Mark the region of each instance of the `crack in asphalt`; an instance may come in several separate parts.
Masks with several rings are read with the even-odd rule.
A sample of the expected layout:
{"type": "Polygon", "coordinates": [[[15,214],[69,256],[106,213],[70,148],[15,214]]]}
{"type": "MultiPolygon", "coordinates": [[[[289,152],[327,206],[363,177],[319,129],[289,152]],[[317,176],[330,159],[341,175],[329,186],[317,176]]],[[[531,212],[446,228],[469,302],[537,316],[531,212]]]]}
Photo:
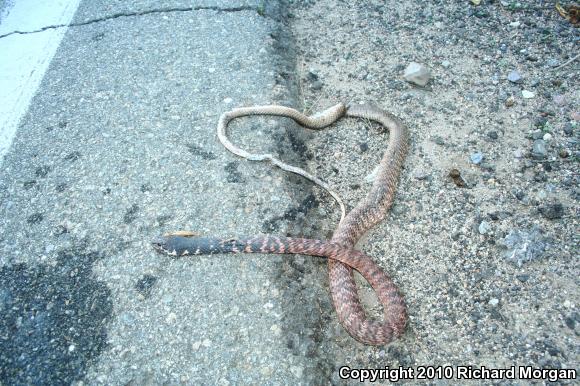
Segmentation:
{"type": "Polygon", "coordinates": [[[48,25],[36,30],[28,31],[20,31],[18,30],[3,34],[0,35],[0,39],[17,34],[23,35],[43,32],[47,30],[68,27],[76,27],[83,26],[106,21],[123,17],[137,17],[151,14],[181,12],[190,12],[194,11],[207,10],[219,12],[230,12],[251,11],[255,11],[261,16],[268,17],[262,12],[260,12],[258,8],[249,6],[244,6],[224,8],[213,6],[196,6],[192,7],[181,7],[156,9],[132,12],[119,12],[111,15],[80,22],[65,24],[48,25]]]}

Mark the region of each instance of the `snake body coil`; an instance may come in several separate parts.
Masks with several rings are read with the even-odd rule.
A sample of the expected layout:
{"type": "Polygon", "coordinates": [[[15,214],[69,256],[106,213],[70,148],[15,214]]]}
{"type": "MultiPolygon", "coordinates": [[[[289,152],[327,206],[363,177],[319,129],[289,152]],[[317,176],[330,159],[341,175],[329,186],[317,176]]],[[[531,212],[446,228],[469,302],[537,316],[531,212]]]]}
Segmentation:
{"type": "Polygon", "coordinates": [[[301,125],[313,129],[326,127],[344,116],[360,118],[375,121],[388,128],[390,133],[388,146],[379,166],[373,186],[367,195],[341,222],[329,241],[268,236],[233,239],[219,239],[170,235],[159,238],[153,242],[154,249],[173,255],[199,255],[219,253],[257,253],[300,254],[327,257],[331,296],[340,321],[350,335],[362,343],[374,345],[384,345],[403,334],[407,319],[406,307],[402,296],[388,275],[368,256],[353,248],[359,239],[370,229],[384,219],[393,201],[399,176],[408,147],[408,135],[406,127],[398,118],[375,107],[367,105],[346,106],[339,104],[313,117],[309,117],[293,109],[280,106],[251,107],[235,109],[222,115],[218,125],[218,138],[233,153],[252,160],[267,160],[284,169],[303,175],[319,184],[318,180],[299,169],[283,163],[270,155],[254,155],[236,147],[228,141],[225,134],[228,123],[234,118],[250,115],[277,115],[291,118],[301,125]],[[384,320],[380,322],[368,319],[359,300],[352,270],[358,270],[374,289],[384,309],[384,320]]]}

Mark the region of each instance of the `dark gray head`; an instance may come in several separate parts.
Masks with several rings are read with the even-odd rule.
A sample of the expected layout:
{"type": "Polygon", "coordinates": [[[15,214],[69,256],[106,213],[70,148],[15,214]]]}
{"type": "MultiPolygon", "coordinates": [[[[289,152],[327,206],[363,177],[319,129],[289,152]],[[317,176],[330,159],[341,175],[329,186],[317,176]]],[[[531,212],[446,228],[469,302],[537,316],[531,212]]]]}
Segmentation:
{"type": "Polygon", "coordinates": [[[176,255],[177,251],[173,247],[171,241],[172,237],[165,236],[161,236],[156,238],[151,242],[152,247],[158,252],[170,255],[176,255]]]}
{"type": "Polygon", "coordinates": [[[179,256],[192,255],[198,248],[199,243],[208,239],[189,236],[185,236],[173,234],[169,234],[157,238],[152,241],[152,245],[154,249],[162,253],[174,256],[179,256]]]}

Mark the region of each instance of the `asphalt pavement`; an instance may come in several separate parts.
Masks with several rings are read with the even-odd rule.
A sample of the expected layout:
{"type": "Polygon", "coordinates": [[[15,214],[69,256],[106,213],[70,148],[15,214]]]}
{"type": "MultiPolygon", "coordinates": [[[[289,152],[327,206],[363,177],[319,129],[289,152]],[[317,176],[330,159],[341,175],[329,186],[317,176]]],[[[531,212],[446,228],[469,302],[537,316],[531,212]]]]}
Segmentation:
{"type": "MultiPolygon", "coordinates": [[[[149,244],[155,236],[171,230],[192,230],[208,235],[228,237],[264,233],[317,235],[321,216],[309,184],[269,167],[236,158],[219,144],[214,131],[220,114],[234,107],[272,103],[298,106],[291,40],[284,27],[285,8],[262,1],[184,2],[128,2],[82,1],[5,156],[0,173],[0,373],[1,384],[282,384],[319,383],[332,367],[332,353],[319,352],[321,326],[327,325],[331,308],[326,288],[324,261],[301,257],[290,259],[273,256],[216,256],[176,259],[156,254],[149,244]]],[[[304,162],[304,140],[310,135],[284,119],[249,119],[232,124],[232,139],[244,148],[276,152],[286,161],[301,166],[304,162]]]]}

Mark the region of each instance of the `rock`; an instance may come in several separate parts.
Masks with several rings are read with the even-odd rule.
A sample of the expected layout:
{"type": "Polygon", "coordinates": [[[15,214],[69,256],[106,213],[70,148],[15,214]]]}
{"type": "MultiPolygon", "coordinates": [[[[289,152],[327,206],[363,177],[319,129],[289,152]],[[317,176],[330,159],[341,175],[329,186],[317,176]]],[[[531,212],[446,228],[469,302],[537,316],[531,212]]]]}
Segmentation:
{"type": "Polygon", "coordinates": [[[536,198],[538,201],[542,201],[546,199],[548,194],[545,189],[540,189],[536,194],[536,198]]]}
{"type": "Polygon", "coordinates": [[[539,60],[538,57],[537,57],[533,55],[528,54],[527,56],[526,54],[526,60],[533,62],[537,62],[539,60]]]}
{"type": "Polygon", "coordinates": [[[544,141],[550,141],[552,139],[552,135],[549,133],[545,133],[547,134],[544,134],[542,138],[543,138],[544,141]]]}
{"type": "Polygon", "coordinates": [[[520,83],[522,82],[522,78],[518,72],[514,70],[508,74],[507,78],[510,82],[515,83],[520,83]]]}
{"type": "Polygon", "coordinates": [[[313,70],[309,70],[307,74],[307,79],[312,82],[317,81],[319,78],[318,74],[316,74],[313,70]]]}
{"type": "Polygon", "coordinates": [[[423,169],[419,169],[414,172],[414,177],[418,180],[427,180],[430,175],[428,172],[423,169]]]}
{"type": "Polygon", "coordinates": [[[493,140],[497,140],[499,137],[497,132],[495,131],[492,131],[488,132],[488,137],[493,140]]]}
{"type": "Polygon", "coordinates": [[[318,81],[313,82],[311,86],[312,90],[321,90],[323,86],[323,83],[321,81],[317,80],[318,81]]]}
{"type": "Polygon", "coordinates": [[[425,86],[431,78],[430,72],[427,67],[422,64],[414,62],[411,62],[406,68],[403,76],[405,80],[411,83],[421,86],[425,86]]]}
{"type": "Polygon", "coordinates": [[[535,127],[540,129],[544,127],[548,122],[547,118],[542,116],[538,117],[534,120],[534,125],[535,127]]]}
{"type": "Polygon", "coordinates": [[[567,149],[563,148],[559,150],[559,156],[562,158],[567,158],[569,155],[569,153],[567,149]]]}
{"type": "Polygon", "coordinates": [[[516,278],[521,282],[526,282],[529,278],[530,276],[527,274],[519,274],[521,275],[516,275],[516,278]]]}
{"type": "Polygon", "coordinates": [[[460,171],[457,169],[451,169],[449,173],[449,175],[452,179],[457,187],[466,187],[467,185],[466,181],[462,178],[460,171]]]}
{"type": "Polygon", "coordinates": [[[493,307],[494,307],[498,306],[499,302],[499,299],[495,298],[493,298],[489,300],[488,304],[493,307]]]}
{"type": "Polygon", "coordinates": [[[441,62],[441,65],[445,68],[449,68],[451,64],[449,61],[445,60],[441,62]]]}
{"type": "Polygon", "coordinates": [[[436,135],[432,137],[431,136],[431,140],[438,145],[442,145],[441,146],[445,145],[445,141],[444,140],[441,136],[436,135]]]}
{"type": "Polygon", "coordinates": [[[525,99],[531,99],[535,97],[535,93],[532,92],[527,90],[522,90],[522,97],[525,99]]]}
{"type": "Polygon", "coordinates": [[[567,124],[564,128],[563,130],[566,135],[568,136],[572,136],[573,132],[573,126],[571,124],[567,124]]]}
{"type": "Polygon", "coordinates": [[[545,158],[547,154],[547,150],[545,141],[542,139],[537,139],[539,140],[535,140],[533,145],[532,152],[532,156],[535,160],[536,159],[540,160],[545,158]]]}
{"type": "Polygon", "coordinates": [[[562,204],[557,202],[553,203],[552,203],[544,205],[539,208],[540,213],[546,218],[551,219],[555,219],[562,218],[562,217],[564,213],[564,208],[562,204]]]}
{"type": "Polygon", "coordinates": [[[479,226],[478,229],[479,233],[483,235],[489,233],[490,230],[491,232],[491,225],[486,221],[482,221],[479,226]]]}
{"type": "Polygon", "coordinates": [[[484,158],[482,153],[478,152],[470,155],[470,159],[473,164],[477,164],[476,165],[481,163],[483,159],[484,158]]]}
{"type": "Polygon", "coordinates": [[[505,101],[504,103],[506,107],[510,107],[514,105],[515,104],[515,100],[514,96],[509,96],[505,101]]]}
{"type": "Polygon", "coordinates": [[[487,171],[492,173],[494,172],[496,168],[495,165],[485,160],[480,164],[480,166],[481,168],[487,171]]]}
{"type": "Polygon", "coordinates": [[[513,229],[509,233],[501,242],[505,247],[504,258],[510,262],[520,266],[525,262],[535,259],[540,258],[543,254],[546,248],[546,244],[540,228],[535,226],[528,231],[513,229]]]}
{"type": "Polygon", "coordinates": [[[554,97],[553,95],[553,100],[556,105],[562,106],[566,104],[566,100],[564,96],[562,95],[555,95],[554,97]]]}

